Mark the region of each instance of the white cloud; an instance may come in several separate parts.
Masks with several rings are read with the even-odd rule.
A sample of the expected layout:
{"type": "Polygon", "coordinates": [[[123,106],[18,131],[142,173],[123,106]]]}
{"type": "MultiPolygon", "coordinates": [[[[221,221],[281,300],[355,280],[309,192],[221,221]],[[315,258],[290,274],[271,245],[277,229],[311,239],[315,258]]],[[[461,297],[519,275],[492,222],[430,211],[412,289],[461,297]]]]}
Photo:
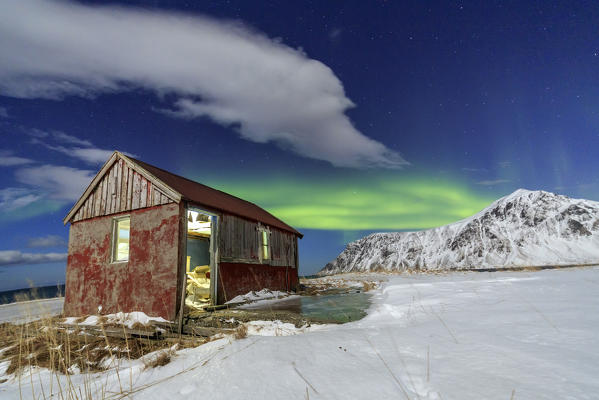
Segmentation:
{"type": "Polygon", "coordinates": [[[487,186],[491,186],[506,183],[511,182],[511,180],[505,179],[496,179],[494,180],[485,180],[477,182],[475,182],[479,185],[487,186]]]}
{"type": "Polygon", "coordinates": [[[95,175],[94,171],[78,169],[64,166],[46,165],[37,167],[23,168],[16,171],[15,174],[16,179],[21,183],[38,188],[45,192],[49,198],[58,200],[75,201],[80,197],[95,175]]]}
{"type": "Polygon", "coordinates": [[[49,132],[40,129],[34,128],[20,127],[21,130],[28,135],[33,137],[36,138],[45,138],[49,136],[49,132]]]}
{"type": "Polygon", "coordinates": [[[511,167],[512,163],[511,161],[502,161],[498,163],[501,169],[502,168],[507,168],[511,167]]]}
{"type": "Polygon", "coordinates": [[[67,147],[59,145],[51,145],[39,140],[34,139],[33,143],[42,145],[49,149],[60,152],[68,156],[79,159],[90,164],[101,164],[108,160],[114,151],[115,150],[106,150],[97,148],[67,147]]]}
{"type": "Polygon", "coordinates": [[[71,135],[69,135],[63,132],[59,131],[53,131],[52,134],[55,139],[62,142],[81,146],[91,147],[92,145],[91,141],[81,139],[71,135]]]}
{"type": "MultiPolygon", "coordinates": [[[[60,131],[46,131],[35,128],[22,128],[23,131],[30,136],[32,136],[31,143],[41,145],[51,150],[59,152],[71,157],[76,158],[90,164],[102,164],[111,156],[114,150],[109,150],[97,148],[89,141],[65,133],[60,131]],[[61,144],[49,144],[47,140],[63,143],[69,145],[78,145],[74,147],[67,147],[61,144]]],[[[134,157],[136,156],[123,151],[124,154],[134,157]]]]}
{"type": "Polygon", "coordinates": [[[0,190],[0,212],[5,212],[12,211],[17,209],[28,205],[34,202],[41,197],[30,190],[22,188],[5,188],[0,190]]]}
{"type": "Polygon", "coordinates": [[[0,266],[27,264],[34,264],[66,261],[67,257],[67,253],[22,253],[21,251],[13,250],[6,250],[4,251],[0,251],[0,266]]]}
{"type": "Polygon", "coordinates": [[[33,248],[42,247],[59,247],[66,246],[67,243],[65,239],[58,235],[46,235],[48,236],[37,237],[28,239],[27,243],[27,247],[33,248]]]}
{"type": "Polygon", "coordinates": [[[466,172],[487,172],[487,169],[483,168],[477,168],[467,167],[463,167],[462,170],[466,172]]]}
{"type": "Polygon", "coordinates": [[[34,161],[23,157],[14,156],[12,152],[3,150],[0,150],[0,167],[7,166],[14,166],[28,164],[34,161]]]}
{"type": "Polygon", "coordinates": [[[5,0],[0,3],[0,90],[5,95],[26,98],[61,98],[68,95],[91,97],[99,93],[130,90],[139,87],[151,90],[160,95],[168,93],[175,94],[177,99],[165,112],[172,116],[191,118],[208,117],[220,124],[236,126],[242,138],[261,143],[275,142],[304,156],[327,161],[337,166],[356,167],[374,166],[396,168],[408,164],[398,153],[358,132],[344,112],[355,105],[345,94],[342,84],[329,67],[305,54],[238,23],[218,21],[204,17],[111,6],[89,6],[65,2],[33,0],[5,0]]]}
{"type": "Polygon", "coordinates": [[[4,118],[8,118],[9,117],[8,110],[4,107],[0,107],[0,117],[4,118]]]}

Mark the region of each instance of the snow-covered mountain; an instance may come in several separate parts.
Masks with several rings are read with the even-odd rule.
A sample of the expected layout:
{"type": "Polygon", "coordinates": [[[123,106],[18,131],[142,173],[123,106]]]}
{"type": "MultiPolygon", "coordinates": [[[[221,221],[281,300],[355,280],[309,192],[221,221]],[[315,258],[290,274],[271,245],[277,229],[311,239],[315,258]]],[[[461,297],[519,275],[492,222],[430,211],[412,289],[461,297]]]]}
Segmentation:
{"type": "Polygon", "coordinates": [[[475,269],[599,263],[599,202],[572,198],[547,192],[521,189],[496,201],[474,216],[449,225],[422,231],[372,234],[349,244],[337,258],[324,267],[320,274],[330,274],[354,271],[377,271],[475,269]]]}

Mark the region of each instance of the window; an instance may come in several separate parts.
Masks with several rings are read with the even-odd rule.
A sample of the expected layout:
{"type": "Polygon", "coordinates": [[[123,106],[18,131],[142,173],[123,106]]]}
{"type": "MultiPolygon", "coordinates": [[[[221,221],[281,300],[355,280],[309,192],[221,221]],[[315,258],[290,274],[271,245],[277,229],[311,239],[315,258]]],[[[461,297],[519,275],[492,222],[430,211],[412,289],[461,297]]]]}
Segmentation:
{"type": "Polygon", "coordinates": [[[269,232],[266,230],[262,230],[261,235],[262,233],[262,259],[267,260],[269,259],[269,240],[268,242],[269,236],[269,232]]]}
{"type": "Polygon", "coordinates": [[[128,261],[129,255],[130,224],[130,219],[129,217],[114,219],[113,232],[113,262],[128,261]]]}

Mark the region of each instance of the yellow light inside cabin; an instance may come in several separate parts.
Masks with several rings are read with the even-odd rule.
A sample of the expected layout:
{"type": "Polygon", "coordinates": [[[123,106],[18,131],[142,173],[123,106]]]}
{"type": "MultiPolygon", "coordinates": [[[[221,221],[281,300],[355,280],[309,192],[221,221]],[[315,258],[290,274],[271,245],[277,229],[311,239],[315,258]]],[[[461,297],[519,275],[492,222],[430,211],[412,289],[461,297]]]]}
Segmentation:
{"type": "Polygon", "coordinates": [[[115,221],[115,242],[114,257],[114,261],[127,261],[129,254],[130,227],[130,218],[123,218],[115,221]]]}
{"type": "Polygon", "coordinates": [[[262,245],[263,255],[263,259],[269,259],[269,251],[268,236],[268,232],[266,231],[262,231],[262,245]]]}

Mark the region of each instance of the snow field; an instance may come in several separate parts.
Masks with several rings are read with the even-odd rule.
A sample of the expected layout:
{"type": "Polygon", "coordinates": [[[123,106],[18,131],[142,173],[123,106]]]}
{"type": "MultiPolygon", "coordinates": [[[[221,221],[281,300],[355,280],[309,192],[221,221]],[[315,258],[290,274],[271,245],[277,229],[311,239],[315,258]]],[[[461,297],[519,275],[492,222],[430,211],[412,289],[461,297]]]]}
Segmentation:
{"type": "MultiPolygon", "coordinates": [[[[177,351],[171,362],[163,367],[145,369],[142,361],[119,360],[119,369],[97,374],[76,374],[68,377],[74,387],[87,386],[107,391],[105,398],[120,398],[127,392],[127,398],[142,399],[236,398],[253,399],[382,399],[523,399],[596,399],[599,392],[599,334],[599,297],[599,267],[531,272],[461,273],[441,275],[384,275],[388,282],[374,294],[369,315],[362,320],[346,324],[298,328],[277,322],[253,322],[248,325],[248,337],[238,340],[226,336],[195,348],[177,351]]],[[[22,398],[32,398],[41,394],[39,383],[43,381],[47,397],[51,374],[47,371],[33,371],[32,380],[25,373],[20,380],[22,398]]],[[[7,382],[0,384],[0,398],[19,398],[19,380],[11,376],[7,382]]],[[[60,380],[65,388],[67,378],[61,375],[60,380]]],[[[58,380],[54,375],[54,391],[58,380]]]]}

